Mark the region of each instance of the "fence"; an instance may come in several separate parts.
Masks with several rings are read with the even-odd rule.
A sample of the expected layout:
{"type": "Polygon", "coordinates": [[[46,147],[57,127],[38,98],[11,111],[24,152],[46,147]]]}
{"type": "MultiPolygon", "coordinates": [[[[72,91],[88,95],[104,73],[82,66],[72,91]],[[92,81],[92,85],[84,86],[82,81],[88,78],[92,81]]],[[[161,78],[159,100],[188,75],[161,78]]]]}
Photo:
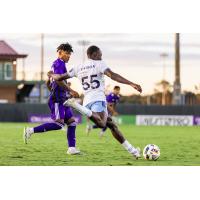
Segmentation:
{"type": "MultiPolygon", "coordinates": [[[[130,115],[134,116],[135,115],[187,115],[200,116],[200,106],[194,105],[196,106],[171,106],[143,105],[123,104],[119,104],[117,108],[118,112],[123,115],[130,115]]],[[[31,114],[32,115],[48,115],[50,114],[48,106],[45,104],[31,104],[20,103],[16,104],[0,104],[0,121],[3,122],[27,122],[31,114]]]]}

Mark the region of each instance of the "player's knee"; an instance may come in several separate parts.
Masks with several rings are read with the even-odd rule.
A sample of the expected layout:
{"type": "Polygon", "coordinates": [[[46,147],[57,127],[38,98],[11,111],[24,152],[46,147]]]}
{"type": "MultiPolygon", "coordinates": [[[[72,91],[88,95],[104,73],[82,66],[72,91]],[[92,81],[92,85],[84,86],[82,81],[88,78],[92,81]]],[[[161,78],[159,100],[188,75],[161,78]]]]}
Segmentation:
{"type": "Polygon", "coordinates": [[[59,123],[63,125],[64,125],[64,119],[56,119],[55,122],[59,123]]]}
{"type": "Polygon", "coordinates": [[[100,128],[104,128],[105,126],[103,124],[99,123],[98,126],[100,128]]]}
{"type": "Polygon", "coordinates": [[[102,121],[99,121],[97,125],[99,128],[105,128],[106,126],[106,122],[102,121]]]}
{"type": "Polygon", "coordinates": [[[75,119],[72,117],[70,119],[66,119],[65,122],[68,126],[69,125],[73,123],[76,123],[75,119]]]}

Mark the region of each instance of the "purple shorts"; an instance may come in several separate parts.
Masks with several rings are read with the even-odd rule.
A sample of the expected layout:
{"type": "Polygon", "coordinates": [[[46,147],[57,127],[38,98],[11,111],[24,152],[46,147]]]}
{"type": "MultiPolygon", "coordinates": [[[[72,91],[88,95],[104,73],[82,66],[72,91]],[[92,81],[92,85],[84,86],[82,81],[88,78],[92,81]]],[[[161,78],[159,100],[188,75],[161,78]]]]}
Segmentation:
{"type": "Polygon", "coordinates": [[[73,113],[71,108],[69,107],[64,106],[63,103],[56,103],[51,100],[53,99],[50,99],[48,103],[48,105],[50,109],[51,113],[51,117],[53,120],[62,119],[67,120],[71,118],[72,116],[73,118],[73,113]]]}

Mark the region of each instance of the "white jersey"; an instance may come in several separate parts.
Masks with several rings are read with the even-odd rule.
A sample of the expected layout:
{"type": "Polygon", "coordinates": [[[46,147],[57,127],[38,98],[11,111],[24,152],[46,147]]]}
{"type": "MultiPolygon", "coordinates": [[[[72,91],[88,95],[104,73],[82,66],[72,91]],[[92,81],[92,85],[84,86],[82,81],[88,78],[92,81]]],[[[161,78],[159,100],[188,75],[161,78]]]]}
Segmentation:
{"type": "Polygon", "coordinates": [[[82,85],[84,97],[83,104],[84,106],[92,102],[101,101],[106,101],[105,92],[105,86],[104,73],[107,68],[108,70],[108,68],[104,61],[100,60],[94,60],[88,59],[85,63],[71,69],[68,73],[70,77],[77,77],[80,81],[82,85]]]}

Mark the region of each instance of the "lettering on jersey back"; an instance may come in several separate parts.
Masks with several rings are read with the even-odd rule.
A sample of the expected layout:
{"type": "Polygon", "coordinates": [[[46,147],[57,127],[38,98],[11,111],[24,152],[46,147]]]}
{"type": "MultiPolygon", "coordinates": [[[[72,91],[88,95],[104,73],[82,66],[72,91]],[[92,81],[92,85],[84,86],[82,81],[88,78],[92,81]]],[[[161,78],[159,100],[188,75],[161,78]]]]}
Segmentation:
{"type": "Polygon", "coordinates": [[[95,68],[95,65],[87,65],[89,66],[85,66],[81,67],[81,71],[93,68],[95,68]]]}

